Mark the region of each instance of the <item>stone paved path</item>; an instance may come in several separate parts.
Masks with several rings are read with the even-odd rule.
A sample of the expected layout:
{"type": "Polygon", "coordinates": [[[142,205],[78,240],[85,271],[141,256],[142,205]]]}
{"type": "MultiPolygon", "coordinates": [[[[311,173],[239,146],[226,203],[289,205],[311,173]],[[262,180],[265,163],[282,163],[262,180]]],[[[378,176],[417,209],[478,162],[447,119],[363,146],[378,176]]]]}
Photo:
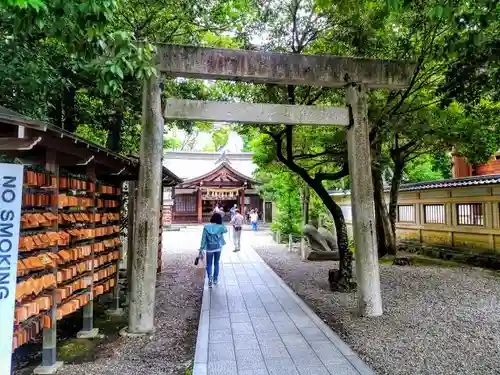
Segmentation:
{"type": "Polygon", "coordinates": [[[205,284],[196,348],[194,375],[369,375],[375,375],[342,340],[267,266],[256,252],[248,245],[254,241],[262,241],[263,237],[244,231],[242,241],[242,250],[238,253],[231,252],[231,243],[223,251],[220,284],[211,289],[205,284]]]}

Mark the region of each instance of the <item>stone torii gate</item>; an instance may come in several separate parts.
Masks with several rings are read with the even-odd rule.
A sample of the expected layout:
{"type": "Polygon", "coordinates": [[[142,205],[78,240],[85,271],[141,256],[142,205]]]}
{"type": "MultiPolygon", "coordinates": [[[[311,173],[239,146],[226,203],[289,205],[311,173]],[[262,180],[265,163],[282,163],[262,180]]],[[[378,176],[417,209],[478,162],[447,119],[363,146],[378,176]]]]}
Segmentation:
{"type": "Polygon", "coordinates": [[[159,72],[171,77],[216,79],[287,85],[300,85],[345,88],[347,108],[321,108],[313,106],[211,102],[168,99],[162,116],[160,77],[153,76],[144,84],[143,99],[143,131],[141,136],[139,185],[133,238],[132,273],[128,333],[133,334],[144,334],[154,330],[154,316],[158,230],[158,219],[160,211],[161,175],[164,118],[168,120],[177,119],[234,122],[240,123],[334,125],[347,127],[348,152],[352,199],[354,240],[356,247],[356,265],[359,293],[360,313],[367,316],[380,316],[382,312],[372,179],[366,97],[366,90],[370,88],[383,88],[400,89],[406,87],[414,70],[414,65],[400,62],[336,57],[193,47],[170,45],[159,46],[157,57],[159,72]]]}

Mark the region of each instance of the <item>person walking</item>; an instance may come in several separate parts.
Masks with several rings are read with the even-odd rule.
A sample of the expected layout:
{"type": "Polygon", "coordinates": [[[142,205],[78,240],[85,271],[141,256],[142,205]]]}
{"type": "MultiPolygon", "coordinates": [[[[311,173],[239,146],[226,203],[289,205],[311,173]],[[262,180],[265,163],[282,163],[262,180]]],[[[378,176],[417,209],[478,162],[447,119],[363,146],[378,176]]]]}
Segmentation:
{"type": "Polygon", "coordinates": [[[235,216],[237,208],[237,204],[233,204],[235,205],[230,209],[230,216],[232,220],[234,216],[235,216]]]}
{"type": "Polygon", "coordinates": [[[234,217],[231,219],[230,223],[233,227],[233,242],[235,247],[234,252],[236,252],[240,251],[242,226],[244,222],[244,218],[241,214],[239,209],[236,208],[234,217]]]}
{"type": "Polygon", "coordinates": [[[219,269],[219,265],[222,248],[225,244],[224,235],[227,231],[226,227],[222,224],[222,216],[218,213],[214,213],[211,218],[209,224],[204,225],[200,248],[200,252],[206,252],[206,268],[209,288],[218,283],[219,269]]]}
{"type": "Polygon", "coordinates": [[[253,231],[257,231],[258,227],[258,213],[254,210],[252,210],[250,214],[250,219],[253,231]]]}

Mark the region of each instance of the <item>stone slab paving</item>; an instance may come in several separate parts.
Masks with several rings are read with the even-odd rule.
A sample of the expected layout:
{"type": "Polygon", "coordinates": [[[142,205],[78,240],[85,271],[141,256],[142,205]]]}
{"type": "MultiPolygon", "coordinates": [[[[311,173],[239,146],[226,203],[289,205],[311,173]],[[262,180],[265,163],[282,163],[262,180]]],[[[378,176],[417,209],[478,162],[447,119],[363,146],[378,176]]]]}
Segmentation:
{"type": "Polygon", "coordinates": [[[245,239],[242,243],[242,250],[238,253],[231,252],[231,243],[223,250],[220,283],[211,289],[205,284],[197,341],[193,375],[375,375],[359,358],[264,262],[250,245],[253,234],[245,232],[245,239]]]}

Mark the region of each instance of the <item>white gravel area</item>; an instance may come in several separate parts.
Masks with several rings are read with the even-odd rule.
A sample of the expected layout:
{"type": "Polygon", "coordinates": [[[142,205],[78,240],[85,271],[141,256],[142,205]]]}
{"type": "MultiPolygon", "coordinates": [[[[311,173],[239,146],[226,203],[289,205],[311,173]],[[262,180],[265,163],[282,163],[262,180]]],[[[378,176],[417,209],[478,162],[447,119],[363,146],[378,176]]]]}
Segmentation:
{"type": "Polygon", "coordinates": [[[381,266],[380,270],[384,315],[378,318],[363,318],[356,315],[356,302],[354,293],[349,294],[333,293],[328,288],[328,269],[339,267],[335,262],[302,262],[297,253],[289,253],[284,246],[275,244],[268,235],[258,233],[254,242],[254,248],[267,263],[335,331],[380,375],[479,375],[500,374],[500,274],[475,268],[461,267],[421,267],[381,266]]]}
{"type": "Polygon", "coordinates": [[[65,365],[57,374],[62,375],[138,375],[142,374],[183,375],[192,367],[198,324],[203,289],[194,271],[193,261],[195,252],[189,241],[185,241],[185,232],[164,232],[164,238],[163,271],[157,280],[156,303],[156,329],[153,335],[139,338],[120,338],[113,342],[103,344],[99,347],[97,357],[91,362],[65,365]]]}

